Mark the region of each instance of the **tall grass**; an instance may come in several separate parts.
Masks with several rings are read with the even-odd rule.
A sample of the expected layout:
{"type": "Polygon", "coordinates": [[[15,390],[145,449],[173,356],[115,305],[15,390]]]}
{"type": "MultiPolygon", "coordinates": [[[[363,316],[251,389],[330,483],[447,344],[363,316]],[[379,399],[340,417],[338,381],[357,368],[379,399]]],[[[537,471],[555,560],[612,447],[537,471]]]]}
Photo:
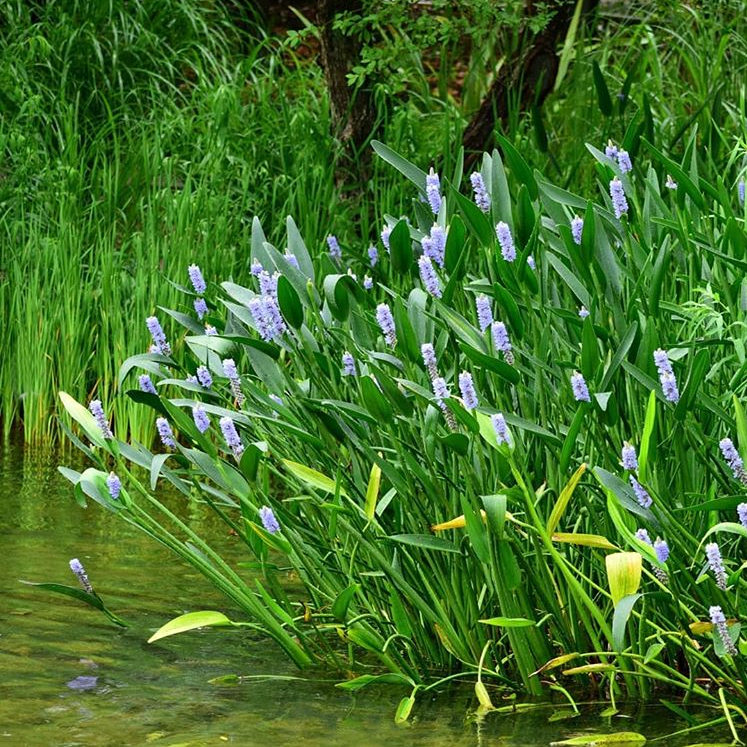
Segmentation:
{"type": "MultiPolygon", "coordinates": [[[[293,214],[314,255],[330,230],[361,257],[377,236],[384,214],[400,215],[408,211],[410,195],[389,171],[376,164],[373,177],[352,200],[340,195],[334,179],[337,145],[330,136],[326,95],[318,67],[268,38],[250,18],[241,36],[216,3],[82,3],[61,0],[43,4],[3,2],[2,117],[0,131],[5,166],[2,184],[0,306],[7,331],[0,343],[5,364],[0,370],[0,410],[5,437],[18,424],[28,440],[55,437],[53,391],[61,387],[83,400],[92,394],[109,398],[116,390],[115,371],[133,344],[148,347],[143,330],[132,325],[160,305],[175,306],[178,295],[161,277],[176,277],[194,260],[208,272],[247,281],[251,217],[257,215],[278,243],[283,216],[293,214]]],[[[678,3],[644,3],[619,18],[613,8],[592,38],[578,38],[577,56],[562,87],[545,105],[541,121],[514,116],[506,128],[527,161],[569,188],[588,188],[595,178],[583,144],[643,135],[661,146],[681,152],[684,134],[699,126],[705,168],[714,173],[742,157],[733,140],[743,134],[744,21],[729,3],[699,14],[678,3]],[[592,63],[599,63],[611,102],[611,114],[602,114],[592,63]]],[[[485,88],[480,65],[495,55],[488,38],[472,50],[469,90],[463,102],[451,98],[447,64],[434,81],[417,55],[402,62],[406,93],[393,102],[382,84],[377,101],[386,143],[422,165],[438,159],[443,173],[453,172],[462,129],[479,92],[485,88]]],[[[141,439],[148,433],[136,409],[118,401],[118,421],[141,439]]]]}

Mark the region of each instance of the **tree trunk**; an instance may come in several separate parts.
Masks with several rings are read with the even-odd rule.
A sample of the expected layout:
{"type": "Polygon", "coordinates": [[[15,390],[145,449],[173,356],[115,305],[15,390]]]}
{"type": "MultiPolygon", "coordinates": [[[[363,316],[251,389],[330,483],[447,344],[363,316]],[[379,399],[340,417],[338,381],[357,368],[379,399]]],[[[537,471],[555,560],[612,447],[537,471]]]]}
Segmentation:
{"type": "MultiPolygon", "coordinates": [[[[559,65],[557,47],[566,34],[577,4],[572,0],[556,0],[554,15],[546,27],[532,39],[529,31],[523,33],[518,50],[511,60],[503,66],[462,136],[466,163],[471,164],[483,152],[491,147],[496,123],[507,121],[512,108],[522,111],[534,105],[540,106],[553,88],[559,65]]],[[[587,16],[598,7],[599,0],[586,0],[581,14],[587,16]]],[[[535,12],[530,2],[526,13],[530,16],[535,12]]]]}
{"type": "Polygon", "coordinates": [[[366,177],[371,156],[368,145],[375,126],[375,109],[370,90],[364,87],[354,90],[348,85],[347,76],[359,58],[360,43],[354,36],[347,36],[333,28],[334,16],[343,11],[358,13],[362,10],[362,0],[320,0],[317,5],[317,24],[320,30],[321,48],[321,61],[329,94],[333,133],[343,146],[343,158],[338,171],[338,179],[349,183],[352,170],[356,172],[352,181],[366,177]]]}

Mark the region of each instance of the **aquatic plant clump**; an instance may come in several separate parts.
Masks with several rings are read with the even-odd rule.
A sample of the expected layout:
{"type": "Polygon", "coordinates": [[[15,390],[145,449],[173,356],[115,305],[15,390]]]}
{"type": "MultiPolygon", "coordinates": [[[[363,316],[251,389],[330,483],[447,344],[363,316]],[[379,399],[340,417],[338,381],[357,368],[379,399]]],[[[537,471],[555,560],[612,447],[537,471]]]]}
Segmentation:
{"type": "Polygon", "coordinates": [[[413,215],[388,224],[380,237],[389,254],[367,251],[371,235],[347,242],[344,256],[319,239],[312,253],[290,218],[282,250],[274,247],[255,218],[245,256],[247,288],[228,278],[205,287],[211,333],[192,304],[200,280],[183,290],[183,304],[162,314],[172,345],[155,316],[147,320],[155,349],[144,353],[140,342],[120,370],[123,397],[139,405],[152,432],[148,445],[117,439],[119,401],[81,405],[63,393],[61,401],[76,424],[75,440],[93,466],[81,473],[67,469],[78,499],[89,497],[174,551],[223,593],[238,625],[266,634],[300,668],[321,664],[363,688],[373,673],[410,688],[413,696],[447,676],[489,679],[503,694],[598,691],[644,699],[679,693],[714,704],[747,702],[742,676],[745,606],[741,574],[747,506],[740,494],[746,418],[739,388],[742,348],[725,343],[741,326],[742,251],[734,218],[738,195],[682,177],[667,157],[632,147],[636,168],[629,169],[624,151],[590,149],[602,174],[597,191],[575,196],[528,167],[517,150],[484,155],[479,179],[459,174],[442,182],[376,142],[377,151],[412,181],[413,215]],[[230,531],[231,551],[207,544],[189,518],[194,500],[209,507],[230,531]],[[677,193],[658,194],[669,169],[682,183],[677,193]],[[176,493],[166,505],[159,490],[166,482],[176,493]],[[709,279],[687,278],[692,266],[709,279]]]}

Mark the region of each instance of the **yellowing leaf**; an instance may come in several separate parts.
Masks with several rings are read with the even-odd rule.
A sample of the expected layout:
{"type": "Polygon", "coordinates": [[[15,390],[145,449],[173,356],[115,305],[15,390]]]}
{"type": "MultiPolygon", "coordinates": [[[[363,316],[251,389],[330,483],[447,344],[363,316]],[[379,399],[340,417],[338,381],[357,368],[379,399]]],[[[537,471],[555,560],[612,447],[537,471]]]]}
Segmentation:
{"type": "Polygon", "coordinates": [[[372,466],[366,493],[364,510],[365,514],[369,521],[373,519],[379,494],[381,478],[381,469],[375,462],[372,466]]]}
{"type": "MultiPolygon", "coordinates": [[[[430,526],[432,531],[443,531],[453,529],[465,528],[466,524],[466,520],[464,515],[461,515],[449,521],[430,526]]],[[[508,521],[515,521],[514,517],[510,512],[506,511],[505,514],[505,519],[508,521]]],[[[480,512],[482,520],[487,522],[487,515],[485,510],[481,509],[480,512]]]]}
{"type": "Polygon", "coordinates": [[[606,556],[605,558],[608,577],[608,581],[613,603],[617,604],[623,597],[636,594],[640,586],[642,567],[642,557],[639,553],[631,552],[621,552],[606,556]]]}
{"type": "Polygon", "coordinates": [[[475,683],[475,693],[479,703],[483,708],[493,710],[494,707],[488,692],[485,686],[482,682],[479,681],[475,683]]]}
{"type": "Polygon", "coordinates": [[[600,535],[576,533],[554,533],[552,536],[552,541],[594,547],[602,549],[613,550],[619,549],[604,537],[600,535]]]}
{"type": "Polygon", "coordinates": [[[561,492],[554,506],[547,525],[547,530],[549,534],[553,533],[557,527],[562,516],[576,488],[587,468],[586,462],[581,465],[569,480],[561,492]]]}
{"type": "Polygon", "coordinates": [[[531,674],[536,675],[542,672],[556,668],[579,657],[580,653],[575,652],[558,656],[551,659],[534,672],[531,674]]]}
{"type": "Polygon", "coordinates": [[[148,639],[148,644],[166,637],[202,627],[223,626],[229,626],[233,624],[226,616],[219,612],[215,611],[198,611],[185,614],[173,619],[164,625],[148,639]]]}
{"type": "MultiPolygon", "coordinates": [[[[440,531],[463,528],[466,526],[466,520],[464,515],[460,515],[452,520],[431,526],[431,531],[440,531]]],[[[480,511],[483,520],[486,520],[486,514],[484,510],[480,511]]]]}
{"type": "MultiPolygon", "coordinates": [[[[312,487],[332,494],[336,493],[337,486],[335,481],[323,474],[311,468],[291,460],[283,459],[282,461],[290,472],[299,479],[312,487]]],[[[341,495],[347,495],[341,486],[339,491],[341,495]]]]}

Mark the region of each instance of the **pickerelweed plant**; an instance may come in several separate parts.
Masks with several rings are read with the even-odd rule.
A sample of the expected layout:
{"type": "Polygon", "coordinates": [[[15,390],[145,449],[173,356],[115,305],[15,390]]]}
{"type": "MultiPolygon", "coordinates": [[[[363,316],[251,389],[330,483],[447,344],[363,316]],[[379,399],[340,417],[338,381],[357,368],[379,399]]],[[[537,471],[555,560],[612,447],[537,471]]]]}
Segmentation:
{"type": "Polygon", "coordinates": [[[343,686],[359,688],[378,676],[414,688],[401,707],[406,717],[417,691],[444,677],[474,675],[481,704],[491,707],[483,680],[534,695],[596,686],[609,694],[648,698],[657,686],[723,705],[728,722],[744,700],[744,545],[742,460],[747,450],[747,422],[742,406],[747,364],[743,339],[746,240],[736,186],[700,180],[694,138],[680,164],[648,145],[653,166],[628,142],[632,171],[596,147],[599,195],[574,195],[543,180],[506,140],[480,163],[479,175],[426,173],[378,142],[374,149],[414,184],[411,217],[387,219],[373,264],[366,239],[359,245],[309,251],[290,217],[285,248],[273,247],[255,218],[247,261],[256,275],[250,288],[213,279],[185,285],[199,270],[184,267],[182,309],[159,308],[147,321],[155,346],[126,360],[118,376],[126,395],[152,411],[156,449],[117,440],[106,401],[96,416],[63,393],[62,401],[91,444],[70,435],[96,466],[80,474],[65,469],[81,502],[89,496],[171,549],[207,577],[242,613],[235,623],[219,612],[193,613],[170,623],[153,638],[203,625],[247,625],[271,637],[300,668],[316,663],[360,675],[343,686]],[[207,502],[242,542],[258,575],[233,567],[191,528],[186,514],[159,501],[157,484],[165,479],[189,501],[207,502]],[[289,568],[304,582],[302,594],[287,593],[282,579],[289,568]],[[434,237],[445,237],[442,254],[433,252],[434,237]],[[194,299],[203,298],[207,311],[194,313],[194,299]],[[143,371],[153,386],[134,387],[143,371]],[[676,180],[676,190],[664,186],[667,173],[676,180]]]}

